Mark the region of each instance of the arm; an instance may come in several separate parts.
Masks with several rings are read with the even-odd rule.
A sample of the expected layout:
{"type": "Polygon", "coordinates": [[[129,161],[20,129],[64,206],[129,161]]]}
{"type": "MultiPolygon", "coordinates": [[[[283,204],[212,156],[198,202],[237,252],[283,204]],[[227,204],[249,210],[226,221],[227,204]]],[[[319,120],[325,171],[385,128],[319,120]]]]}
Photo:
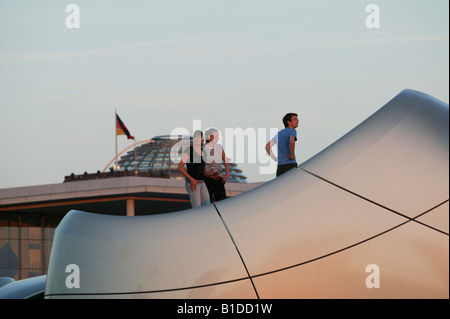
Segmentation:
{"type": "Polygon", "coordinates": [[[266,144],[265,148],[268,155],[275,161],[277,161],[277,159],[273,153],[272,150],[272,148],[275,143],[271,140],[266,144]]]}
{"type": "Polygon", "coordinates": [[[286,155],[289,159],[293,160],[295,159],[295,155],[294,151],[295,147],[295,136],[291,135],[290,138],[289,142],[290,156],[286,155]]]}
{"type": "Polygon", "coordinates": [[[222,151],[222,159],[224,160],[226,169],[226,174],[223,180],[224,184],[225,183],[229,176],[229,169],[230,165],[228,159],[227,159],[225,154],[223,150],[222,151]]]}
{"type": "Polygon", "coordinates": [[[191,177],[184,168],[185,163],[188,161],[189,157],[190,156],[186,153],[183,153],[180,163],[178,165],[178,169],[184,177],[185,176],[191,183],[191,187],[190,185],[191,190],[195,191],[196,189],[196,180],[191,177]]]}

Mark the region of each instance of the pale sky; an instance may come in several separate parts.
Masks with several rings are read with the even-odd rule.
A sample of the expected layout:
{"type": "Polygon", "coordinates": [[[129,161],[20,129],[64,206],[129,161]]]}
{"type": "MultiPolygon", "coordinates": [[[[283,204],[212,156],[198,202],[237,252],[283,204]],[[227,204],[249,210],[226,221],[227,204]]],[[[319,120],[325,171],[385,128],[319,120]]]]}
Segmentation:
{"type": "MultiPolygon", "coordinates": [[[[299,164],[318,153],[371,115],[406,88],[421,91],[449,103],[449,2],[445,0],[341,0],[248,0],[148,0],[144,1],[80,0],[63,1],[59,0],[0,0],[0,188],[61,183],[66,175],[101,171],[115,155],[114,109],[137,141],[168,134],[177,127],[192,131],[193,121],[201,121],[202,129],[214,126],[224,132],[225,128],[266,129],[267,136],[257,137],[269,141],[269,128],[283,129],[281,118],[288,112],[297,112],[300,118],[296,155],[299,164]],[[80,10],[80,29],[66,27],[66,6],[76,4],[80,10]],[[373,13],[365,11],[370,3],[379,7],[380,28],[367,28],[366,18],[373,13]]],[[[259,174],[260,163],[237,163],[251,183],[273,179],[276,174],[259,174]]],[[[118,136],[119,151],[134,143],[123,136],[118,136]]]]}

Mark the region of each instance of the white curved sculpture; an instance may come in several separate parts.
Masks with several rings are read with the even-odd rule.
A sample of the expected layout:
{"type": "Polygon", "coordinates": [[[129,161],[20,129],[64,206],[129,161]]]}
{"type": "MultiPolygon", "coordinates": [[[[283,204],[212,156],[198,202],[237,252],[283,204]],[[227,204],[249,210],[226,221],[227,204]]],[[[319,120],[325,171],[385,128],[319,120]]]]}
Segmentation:
{"type": "Polygon", "coordinates": [[[101,215],[72,211],[66,216],[56,230],[49,264],[45,298],[321,298],[449,298],[449,152],[449,108],[447,104],[417,91],[404,90],[377,112],[346,135],[317,155],[289,172],[248,192],[208,206],[166,214],[133,217],[101,215]],[[71,269],[68,265],[77,265],[77,271],[71,269]]]}

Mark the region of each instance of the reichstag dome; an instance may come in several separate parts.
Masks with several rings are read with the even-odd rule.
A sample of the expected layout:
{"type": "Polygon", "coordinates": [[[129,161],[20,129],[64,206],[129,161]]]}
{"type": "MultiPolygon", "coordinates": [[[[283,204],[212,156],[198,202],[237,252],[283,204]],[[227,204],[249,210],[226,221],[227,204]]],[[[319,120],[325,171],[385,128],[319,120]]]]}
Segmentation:
{"type": "MultiPolygon", "coordinates": [[[[123,172],[133,172],[137,170],[140,174],[147,174],[152,177],[157,177],[175,179],[185,179],[177,169],[182,153],[182,149],[192,143],[192,137],[181,137],[175,139],[169,135],[164,135],[152,138],[149,143],[146,143],[139,146],[120,157],[118,164],[120,168],[116,171],[123,172]]],[[[238,169],[237,164],[230,162],[230,173],[228,181],[232,182],[247,183],[247,177],[242,174],[242,170],[238,169]]],[[[109,170],[113,170],[112,166],[109,170]]],[[[225,170],[224,164],[222,164],[224,169],[225,170]]]]}

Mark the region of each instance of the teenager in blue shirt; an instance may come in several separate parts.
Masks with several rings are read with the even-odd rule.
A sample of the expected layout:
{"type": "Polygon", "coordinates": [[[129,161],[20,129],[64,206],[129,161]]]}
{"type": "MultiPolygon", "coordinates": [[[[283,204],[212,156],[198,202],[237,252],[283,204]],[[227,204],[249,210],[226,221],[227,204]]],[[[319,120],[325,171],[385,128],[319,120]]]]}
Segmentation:
{"type": "Polygon", "coordinates": [[[297,128],[299,123],[298,116],[296,113],[287,113],[283,118],[284,129],[279,131],[277,135],[269,141],[266,145],[266,151],[274,160],[278,162],[276,177],[281,175],[291,169],[297,167],[294,150],[295,150],[295,143],[297,139],[297,133],[295,129],[297,128]],[[278,158],[275,157],[272,151],[272,147],[277,143],[278,158]]]}

